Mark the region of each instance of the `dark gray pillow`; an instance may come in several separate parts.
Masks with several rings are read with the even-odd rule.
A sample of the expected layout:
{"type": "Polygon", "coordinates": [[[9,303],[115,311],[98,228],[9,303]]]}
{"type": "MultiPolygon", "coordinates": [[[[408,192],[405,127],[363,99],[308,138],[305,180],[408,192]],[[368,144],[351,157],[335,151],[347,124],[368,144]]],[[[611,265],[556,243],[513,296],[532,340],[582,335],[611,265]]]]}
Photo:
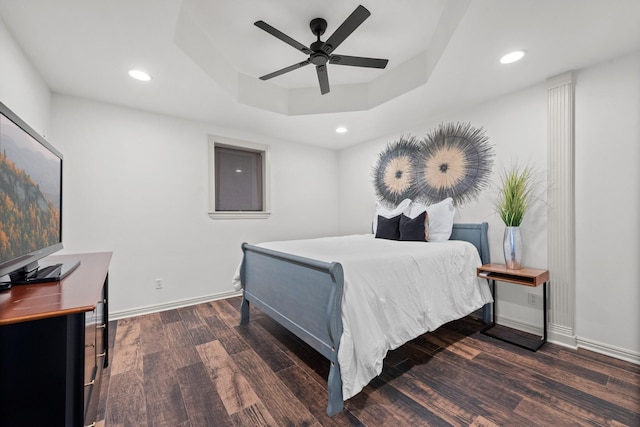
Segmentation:
{"type": "Polygon", "coordinates": [[[412,219],[402,213],[399,223],[399,234],[400,232],[399,240],[410,241],[425,241],[425,224],[426,212],[423,212],[415,218],[412,219]]]}
{"type": "Polygon", "coordinates": [[[391,218],[386,218],[379,215],[378,220],[377,228],[375,237],[380,238],[394,240],[399,240],[400,236],[400,232],[399,227],[400,221],[402,214],[391,218]]]}

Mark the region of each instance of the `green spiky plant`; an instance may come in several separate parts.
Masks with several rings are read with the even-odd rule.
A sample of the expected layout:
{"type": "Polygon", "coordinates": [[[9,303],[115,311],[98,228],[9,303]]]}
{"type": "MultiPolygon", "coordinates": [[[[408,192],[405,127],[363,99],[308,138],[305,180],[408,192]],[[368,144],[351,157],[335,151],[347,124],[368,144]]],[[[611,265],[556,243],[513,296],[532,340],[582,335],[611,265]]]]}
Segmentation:
{"type": "Polygon", "coordinates": [[[519,227],[526,212],[530,205],[533,194],[533,190],[535,185],[533,171],[529,166],[521,167],[514,165],[507,169],[502,171],[500,175],[501,185],[498,195],[497,206],[498,212],[505,225],[509,227],[519,227]]]}

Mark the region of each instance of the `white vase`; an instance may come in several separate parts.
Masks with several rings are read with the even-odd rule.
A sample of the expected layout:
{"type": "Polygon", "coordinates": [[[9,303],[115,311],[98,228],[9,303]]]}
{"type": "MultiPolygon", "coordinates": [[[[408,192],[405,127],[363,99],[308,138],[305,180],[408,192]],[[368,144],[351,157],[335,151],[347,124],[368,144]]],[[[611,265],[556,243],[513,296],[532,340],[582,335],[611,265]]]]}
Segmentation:
{"type": "Polygon", "coordinates": [[[522,269],[522,256],[523,248],[520,227],[505,227],[503,246],[505,262],[507,269],[522,269]]]}

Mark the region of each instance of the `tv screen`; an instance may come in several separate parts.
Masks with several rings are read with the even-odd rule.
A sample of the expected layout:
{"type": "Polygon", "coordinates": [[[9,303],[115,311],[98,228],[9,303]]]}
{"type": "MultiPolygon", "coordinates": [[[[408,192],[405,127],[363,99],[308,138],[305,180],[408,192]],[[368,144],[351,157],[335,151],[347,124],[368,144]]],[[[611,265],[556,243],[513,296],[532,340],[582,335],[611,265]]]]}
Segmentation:
{"type": "Polygon", "coordinates": [[[38,260],[62,248],[62,168],[63,158],[61,154],[3,104],[0,102],[0,282],[10,281],[4,276],[11,273],[11,279],[14,283],[27,282],[29,278],[35,279],[38,268],[38,260]]]}

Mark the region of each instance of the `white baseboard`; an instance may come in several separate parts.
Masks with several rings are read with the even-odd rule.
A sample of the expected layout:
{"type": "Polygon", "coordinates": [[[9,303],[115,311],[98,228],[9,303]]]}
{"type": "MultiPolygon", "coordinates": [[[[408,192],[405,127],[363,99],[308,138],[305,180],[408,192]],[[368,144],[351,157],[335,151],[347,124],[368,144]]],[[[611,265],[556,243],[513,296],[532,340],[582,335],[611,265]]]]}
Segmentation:
{"type": "MultiPolygon", "coordinates": [[[[640,353],[591,340],[579,338],[572,334],[570,329],[559,325],[548,325],[548,341],[557,344],[574,349],[582,348],[632,363],[640,365],[640,353]]],[[[111,312],[109,314],[109,320],[115,320],[169,310],[212,301],[234,297],[243,295],[241,291],[232,291],[230,292],[203,296],[195,298],[187,299],[161,304],[139,307],[134,309],[111,312]]],[[[513,319],[498,316],[497,323],[501,325],[533,334],[542,336],[543,332],[541,327],[513,319]]]]}
{"type": "Polygon", "coordinates": [[[573,349],[578,349],[578,338],[575,334],[573,329],[562,325],[550,324],[548,327],[548,341],[557,344],[573,349]]]}
{"type": "Polygon", "coordinates": [[[233,291],[219,294],[207,295],[199,297],[174,301],[167,303],[140,307],[128,310],[116,311],[109,312],[109,320],[117,320],[125,318],[159,312],[179,308],[198,304],[242,295],[242,291],[233,291]]]}
{"type": "MultiPolygon", "coordinates": [[[[574,334],[572,329],[559,325],[549,324],[547,332],[549,342],[573,349],[581,348],[628,362],[640,365],[640,353],[603,343],[578,337],[574,334]]],[[[513,319],[498,316],[497,323],[504,326],[541,336],[543,335],[543,331],[541,327],[513,319]]]]}
{"type": "Polygon", "coordinates": [[[543,331],[541,327],[506,317],[502,316],[498,316],[496,320],[498,324],[511,328],[533,334],[541,336],[543,335],[543,331]]]}
{"type": "Polygon", "coordinates": [[[585,349],[629,362],[640,365],[640,353],[606,344],[591,340],[578,338],[578,346],[585,349]]]}
{"type": "MultiPolygon", "coordinates": [[[[559,325],[547,324],[547,341],[550,342],[574,349],[578,349],[577,337],[573,334],[571,329],[559,325]]],[[[542,327],[506,317],[501,317],[499,316],[497,320],[498,324],[518,330],[540,336],[543,336],[543,331],[542,327]]]]}

